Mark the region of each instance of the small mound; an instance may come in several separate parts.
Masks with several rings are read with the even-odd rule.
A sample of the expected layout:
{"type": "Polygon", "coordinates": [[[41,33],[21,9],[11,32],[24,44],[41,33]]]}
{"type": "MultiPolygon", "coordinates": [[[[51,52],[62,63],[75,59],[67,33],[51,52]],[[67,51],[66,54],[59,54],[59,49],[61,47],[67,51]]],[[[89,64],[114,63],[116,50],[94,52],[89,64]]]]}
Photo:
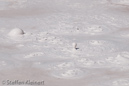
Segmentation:
{"type": "Polygon", "coordinates": [[[14,28],[14,29],[10,31],[8,35],[11,36],[16,36],[25,34],[23,30],[18,28],[14,28]]]}

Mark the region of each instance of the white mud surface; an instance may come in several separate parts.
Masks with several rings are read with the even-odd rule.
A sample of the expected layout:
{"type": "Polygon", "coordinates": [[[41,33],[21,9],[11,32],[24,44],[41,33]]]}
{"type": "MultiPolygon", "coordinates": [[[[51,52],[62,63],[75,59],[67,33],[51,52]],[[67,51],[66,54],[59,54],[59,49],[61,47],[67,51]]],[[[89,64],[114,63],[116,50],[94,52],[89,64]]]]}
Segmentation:
{"type": "Polygon", "coordinates": [[[7,79],[14,80],[24,80],[28,79],[33,80],[45,80],[45,86],[129,86],[129,24],[129,0],[51,0],[53,1],[45,0],[0,0],[0,62],[0,82],[1,86],[3,86],[2,81],[7,79]]]}

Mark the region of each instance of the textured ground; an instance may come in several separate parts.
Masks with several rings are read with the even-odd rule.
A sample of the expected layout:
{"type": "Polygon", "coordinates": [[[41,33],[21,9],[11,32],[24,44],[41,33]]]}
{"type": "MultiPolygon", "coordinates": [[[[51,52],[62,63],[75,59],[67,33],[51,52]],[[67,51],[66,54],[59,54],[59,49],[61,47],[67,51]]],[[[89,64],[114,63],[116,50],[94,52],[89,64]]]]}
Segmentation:
{"type": "Polygon", "coordinates": [[[0,62],[0,77],[1,85],[3,80],[32,80],[44,80],[45,83],[44,86],[129,86],[129,39],[129,0],[51,0],[53,1],[45,0],[0,0],[0,62]],[[77,49],[74,49],[73,43],[77,43],[77,49]],[[25,32],[20,34],[19,29],[21,29],[25,32]],[[18,31],[14,28],[19,28],[18,31]]]}

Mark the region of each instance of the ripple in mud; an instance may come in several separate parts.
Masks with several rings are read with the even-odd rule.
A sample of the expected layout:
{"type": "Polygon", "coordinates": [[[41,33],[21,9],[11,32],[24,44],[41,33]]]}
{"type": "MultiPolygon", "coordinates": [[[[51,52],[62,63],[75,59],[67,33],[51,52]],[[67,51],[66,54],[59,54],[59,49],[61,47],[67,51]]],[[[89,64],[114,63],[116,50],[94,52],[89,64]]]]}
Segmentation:
{"type": "Polygon", "coordinates": [[[0,10],[3,10],[13,8],[18,9],[16,8],[21,8],[25,6],[25,3],[29,0],[0,0],[1,4],[0,2],[1,7],[0,5],[1,9],[0,10]]]}
{"type": "Polygon", "coordinates": [[[31,58],[41,56],[45,53],[42,52],[35,52],[30,54],[25,56],[24,58],[31,58]]]}
{"type": "Polygon", "coordinates": [[[123,52],[119,53],[114,56],[110,56],[104,60],[106,60],[106,61],[112,64],[115,64],[112,66],[116,66],[115,65],[119,67],[123,66],[126,67],[129,63],[129,53],[127,52],[123,52]]]}
{"type": "Polygon", "coordinates": [[[129,52],[122,52],[120,55],[129,60],[129,52]]]}
{"type": "Polygon", "coordinates": [[[87,33],[86,34],[93,35],[97,35],[100,34],[98,35],[103,34],[107,33],[112,32],[113,29],[109,29],[111,28],[111,26],[97,25],[88,25],[84,30],[83,32],[87,33]]]}
{"type": "Polygon", "coordinates": [[[41,67],[45,69],[52,70],[64,69],[71,68],[75,66],[73,62],[60,62],[50,63],[36,62],[35,61],[34,66],[39,67],[41,67]]]}
{"type": "Polygon", "coordinates": [[[120,80],[113,81],[112,85],[113,83],[113,86],[129,86],[129,79],[118,79],[120,80]]]}
{"type": "Polygon", "coordinates": [[[63,70],[59,70],[52,72],[52,76],[60,78],[67,78],[65,79],[69,78],[67,79],[72,79],[84,77],[84,71],[83,71],[80,69],[74,68],[70,68],[72,69],[63,70]]]}
{"type": "Polygon", "coordinates": [[[100,27],[102,26],[97,25],[93,25],[93,26],[88,27],[88,29],[87,29],[89,33],[95,33],[102,32],[104,30],[100,27]]]}
{"type": "Polygon", "coordinates": [[[127,5],[128,6],[129,5],[129,1],[127,0],[107,0],[111,3],[117,5],[127,5]]]}
{"type": "Polygon", "coordinates": [[[76,65],[78,65],[80,67],[90,67],[94,65],[96,63],[94,61],[86,58],[78,58],[80,59],[76,59],[76,65]]]}
{"type": "Polygon", "coordinates": [[[101,45],[105,44],[105,41],[96,40],[93,40],[89,41],[89,44],[94,45],[101,45]]]}
{"type": "Polygon", "coordinates": [[[90,40],[85,43],[83,44],[80,44],[80,49],[82,49],[81,53],[84,53],[83,57],[84,56],[88,55],[91,56],[96,56],[103,55],[113,52],[120,50],[119,49],[116,43],[114,42],[105,41],[101,40],[90,40]]]}

